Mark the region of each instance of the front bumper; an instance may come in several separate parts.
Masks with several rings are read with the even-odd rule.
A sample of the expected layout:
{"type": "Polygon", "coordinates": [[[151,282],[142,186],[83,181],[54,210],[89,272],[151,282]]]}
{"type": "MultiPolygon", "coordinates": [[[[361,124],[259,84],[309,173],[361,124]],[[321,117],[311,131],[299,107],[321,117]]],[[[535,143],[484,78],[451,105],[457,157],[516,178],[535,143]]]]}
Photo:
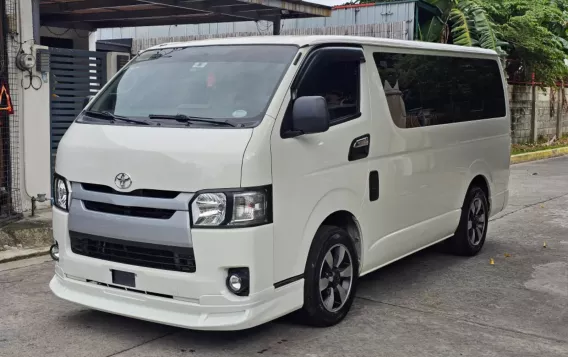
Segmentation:
{"type": "Polygon", "coordinates": [[[192,237],[197,269],[195,273],[175,272],[136,266],[96,259],[74,254],[70,247],[66,212],[53,208],[53,233],[59,245],[60,255],[50,287],[54,294],[63,299],[103,311],[154,322],[186,328],[208,330],[235,330],[249,328],[266,322],[300,308],[303,303],[303,279],[275,290],[273,283],[273,272],[272,225],[267,225],[253,228],[212,230],[193,230],[192,237]],[[227,269],[233,267],[248,267],[250,271],[250,296],[240,298],[229,292],[225,285],[227,269]],[[136,286],[134,290],[113,284],[111,270],[119,270],[136,273],[136,286]]]}

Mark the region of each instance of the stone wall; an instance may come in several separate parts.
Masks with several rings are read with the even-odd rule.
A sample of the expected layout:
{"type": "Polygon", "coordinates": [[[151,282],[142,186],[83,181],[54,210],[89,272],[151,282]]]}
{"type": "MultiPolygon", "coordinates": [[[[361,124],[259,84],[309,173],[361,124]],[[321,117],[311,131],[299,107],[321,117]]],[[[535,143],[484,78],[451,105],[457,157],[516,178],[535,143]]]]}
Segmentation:
{"type": "MultiPolygon", "coordinates": [[[[531,86],[513,85],[508,86],[511,115],[511,132],[513,143],[525,143],[531,141],[532,90],[531,86]]],[[[558,93],[557,89],[551,88],[545,88],[543,89],[536,87],[536,108],[537,130],[537,137],[546,139],[550,139],[557,134],[557,107],[558,93]]],[[[564,107],[562,110],[563,133],[568,133],[568,108],[564,107]]]]}

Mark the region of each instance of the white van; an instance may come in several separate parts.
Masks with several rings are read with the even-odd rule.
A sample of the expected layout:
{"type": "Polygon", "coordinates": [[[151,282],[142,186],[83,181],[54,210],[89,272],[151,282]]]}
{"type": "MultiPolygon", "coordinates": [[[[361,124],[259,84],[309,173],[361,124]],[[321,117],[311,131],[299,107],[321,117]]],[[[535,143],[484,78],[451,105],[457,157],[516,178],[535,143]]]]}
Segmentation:
{"type": "Polygon", "coordinates": [[[54,181],[53,231],[56,242],[52,252],[57,262],[50,288],[58,297],[106,312],[192,329],[231,330],[250,328],[300,309],[308,323],[320,326],[334,325],[345,317],[354,299],[358,278],[412,253],[442,241],[456,254],[473,257],[484,246],[489,218],[507,205],[510,155],[510,123],[503,71],[497,54],[488,50],[427,43],[351,37],[276,37],[240,38],[160,45],[142,52],[114,77],[87,106],[59,143],[54,181]]]}

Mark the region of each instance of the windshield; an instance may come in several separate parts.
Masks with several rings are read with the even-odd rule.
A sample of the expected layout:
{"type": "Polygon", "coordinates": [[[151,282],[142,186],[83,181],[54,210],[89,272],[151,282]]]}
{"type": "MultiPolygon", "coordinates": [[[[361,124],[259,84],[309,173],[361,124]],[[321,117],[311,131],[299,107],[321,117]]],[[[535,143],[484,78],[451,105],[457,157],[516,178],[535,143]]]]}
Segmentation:
{"type": "Polygon", "coordinates": [[[264,45],[233,45],[229,46],[215,46],[193,47],[153,50],[145,52],[133,60],[92,103],[89,107],[89,112],[106,112],[122,117],[147,119],[151,122],[166,119],[162,116],[184,115],[190,117],[227,121],[246,126],[257,124],[261,120],[282,77],[292,61],[298,49],[294,46],[264,45]]]}

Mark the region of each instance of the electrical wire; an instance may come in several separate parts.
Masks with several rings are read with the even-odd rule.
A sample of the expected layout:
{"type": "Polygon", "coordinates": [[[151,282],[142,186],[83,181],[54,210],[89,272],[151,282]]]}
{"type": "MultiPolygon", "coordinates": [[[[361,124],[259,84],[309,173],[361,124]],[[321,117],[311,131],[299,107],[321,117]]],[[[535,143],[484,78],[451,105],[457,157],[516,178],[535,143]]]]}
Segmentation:
{"type": "Polygon", "coordinates": [[[41,78],[37,75],[33,74],[34,73],[30,70],[29,70],[27,75],[22,76],[21,85],[24,90],[31,88],[32,88],[37,91],[38,90],[43,86],[43,82],[41,78]],[[35,86],[34,84],[34,80],[35,78],[39,79],[39,86],[35,86]],[[24,85],[25,81],[26,78],[30,78],[27,86],[24,85]]]}
{"type": "MultiPolygon", "coordinates": [[[[36,44],[35,43],[35,38],[34,40],[33,38],[22,42],[16,41],[19,42],[19,47],[18,54],[26,51],[23,51],[23,45],[27,43],[28,42],[33,41],[34,43],[32,45],[36,44]]],[[[12,39],[15,41],[15,38],[12,39]]]]}
{"type": "Polygon", "coordinates": [[[57,36],[62,36],[64,35],[71,30],[71,28],[67,28],[64,32],[60,33],[57,33],[51,30],[49,26],[45,26],[45,27],[48,31],[49,32],[54,35],[57,36]]]}
{"type": "Polygon", "coordinates": [[[87,35],[86,36],[80,35],[77,29],[73,28],[73,30],[79,39],[80,38],[89,38],[89,36],[93,33],[89,31],[87,35]]]}
{"type": "Polygon", "coordinates": [[[260,21],[256,21],[255,23],[257,28],[258,33],[262,35],[265,35],[265,31],[266,32],[270,31],[272,24],[269,22],[267,22],[263,30],[260,25],[260,21]]]}

